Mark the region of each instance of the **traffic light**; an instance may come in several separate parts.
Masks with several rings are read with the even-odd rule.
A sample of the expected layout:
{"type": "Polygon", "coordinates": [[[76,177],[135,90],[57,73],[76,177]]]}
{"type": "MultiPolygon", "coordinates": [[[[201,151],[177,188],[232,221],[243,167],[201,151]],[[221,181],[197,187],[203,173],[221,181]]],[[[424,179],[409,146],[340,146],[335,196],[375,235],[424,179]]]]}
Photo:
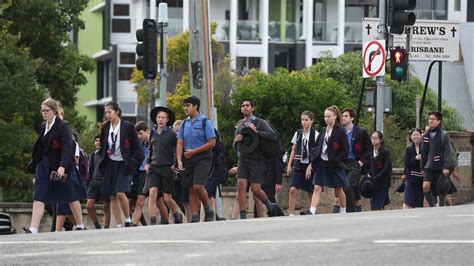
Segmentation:
{"type": "Polygon", "coordinates": [[[136,37],[138,42],[136,48],[136,52],[138,56],[136,63],[137,69],[143,71],[144,79],[155,79],[157,75],[157,24],[155,20],[151,19],[145,19],[143,22],[143,29],[138,29],[136,32],[136,37]]]}
{"type": "Polygon", "coordinates": [[[408,70],[408,60],[407,55],[408,57],[406,50],[399,47],[392,49],[391,52],[391,78],[392,80],[403,81],[407,80],[408,70]]]}
{"type": "Polygon", "coordinates": [[[389,0],[388,15],[388,24],[390,27],[390,32],[393,34],[403,34],[405,25],[414,25],[415,21],[416,21],[416,17],[414,13],[409,11],[415,9],[416,5],[416,0],[389,0]]]}

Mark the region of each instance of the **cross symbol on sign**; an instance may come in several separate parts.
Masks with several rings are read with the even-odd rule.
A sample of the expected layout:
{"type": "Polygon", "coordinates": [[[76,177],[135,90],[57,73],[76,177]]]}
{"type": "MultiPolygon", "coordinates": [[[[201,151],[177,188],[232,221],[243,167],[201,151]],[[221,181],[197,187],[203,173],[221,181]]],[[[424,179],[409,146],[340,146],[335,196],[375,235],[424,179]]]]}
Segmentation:
{"type": "Polygon", "coordinates": [[[367,35],[370,35],[370,31],[372,28],[369,23],[365,28],[367,29],[367,35]]]}

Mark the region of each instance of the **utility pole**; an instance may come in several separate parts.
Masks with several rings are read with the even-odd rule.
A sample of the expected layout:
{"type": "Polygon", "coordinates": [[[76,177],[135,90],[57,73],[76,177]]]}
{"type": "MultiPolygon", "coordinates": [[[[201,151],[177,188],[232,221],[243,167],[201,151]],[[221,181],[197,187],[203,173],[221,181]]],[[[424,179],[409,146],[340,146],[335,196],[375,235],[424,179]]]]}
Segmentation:
{"type": "Polygon", "coordinates": [[[212,58],[209,13],[209,0],[197,0],[193,1],[190,1],[189,12],[189,66],[191,93],[199,98],[201,102],[200,111],[217,125],[214,113],[213,86],[212,58]]]}
{"type": "MultiPolygon", "coordinates": [[[[149,95],[149,101],[148,114],[154,108],[155,104],[155,87],[154,89],[155,84],[154,79],[152,80],[147,80],[147,83],[149,95]]],[[[150,0],[149,15],[149,19],[151,19],[155,20],[156,18],[156,0],[150,0]]],[[[149,122],[149,126],[154,124],[150,121],[149,122]]],[[[147,119],[149,118],[147,114],[147,119]]]]}
{"type": "MultiPolygon", "coordinates": [[[[376,76],[376,102],[375,127],[377,131],[383,132],[384,105],[384,99],[385,85],[384,76],[376,76]]],[[[377,40],[386,40],[386,0],[379,0],[379,19],[378,32],[379,34],[377,40]]]]}
{"type": "Polygon", "coordinates": [[[159,105],[166,107],[167,78],[167,33],[166,29],[168,25],[168,10],[167,3],[159,3],[158,27],[160,36],[160,63],[159,67],[160,79],[160,98],[159,105]]]}

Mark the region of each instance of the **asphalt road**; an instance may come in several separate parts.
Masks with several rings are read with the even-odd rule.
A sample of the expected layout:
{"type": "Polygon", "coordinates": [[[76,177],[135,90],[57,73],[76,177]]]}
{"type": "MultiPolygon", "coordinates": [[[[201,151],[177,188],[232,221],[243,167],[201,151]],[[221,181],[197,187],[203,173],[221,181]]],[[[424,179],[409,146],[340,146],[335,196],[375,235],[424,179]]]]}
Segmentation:
{"type": "Polygon", "coordinates": [[[147,264],[227,265],[234,264],[273,265],[312,265],[321,264],[344,265],[474,265],[474,204],[452,207],[343,214],[334,214],[227,221],[198,224],[167,225],[101,230],[91,230],[80,232],[43,233],[36,235],[20,235],[0,236],[0,265],[11,264],[117,264],[124,265],[147,264]]]}

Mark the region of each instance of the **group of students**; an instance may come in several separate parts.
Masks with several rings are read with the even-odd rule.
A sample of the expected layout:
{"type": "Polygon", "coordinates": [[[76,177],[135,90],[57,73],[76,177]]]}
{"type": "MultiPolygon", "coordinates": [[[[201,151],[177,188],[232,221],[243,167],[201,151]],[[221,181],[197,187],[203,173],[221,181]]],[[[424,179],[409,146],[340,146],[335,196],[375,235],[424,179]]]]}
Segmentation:
{"type": "MultiPolygon", "coordinates": [[[[155,107],[150,113],[150,119],[156,126],[150,130],[145,122],[139,122],[135,125],[121,118],[121,110],[116,102],[106,103],[104,110],[106,121],[100,125],[100,133],[94,139],[96,150],[90,155],[89,168],[89,189],[86,197],[85,184],[80,177],[77,158],[78,146],[71,133],[67,122],[60,117],[60,106],[54,99],[47,99],[40,105],[44,121],[41,132],[34,146],[32,156],[28,169],[35,177],[33,210],[30,229],[25,229],[26,233],[37,233],[46,203],[67,207],[78,231],[84,229],[80,201],[87,198],[87,211],[96,228],[101,228],[95,209],[95,202],[104,201],[104,228],[110,227],[111,212],[118,227],[127,227],[148,224],[142,213],[146,197],[149,198],[149,224],[156,224],[159,209],[162,224],[169,223],[168,218],[172,215],[174,223],[182,223],[184,219],[181,213],[185,213],[187,222],[201,222],[201,207],[204,211],[203,221],[221,220],[215,213],[215,204],[211,204],[219,184],[209,174],[227,174],[225,168],[221,171],[216,170],[213,150],[217,142],[217,133],[211,121],[199,112],[200,100],[193,95],[182,101],[187,118],[176,121],[173,111],[165,107],[155,107]]],[[[340,112],[337,106],[329,106],[324,113],[325,126],[318,131],[313,129],[314,113],[305,110],[301,115],[302,128],[296,131],[291,141],[292,147],[286,171],[291,178],[288,213],[295,216],[296,194],[299,189],[308,193],[310,208],[305,214],[316,214],[324,186],[334,188],[335,196],[333,211],[342,213],[362,211],[361,196],[370,197],[371,210],[381,210],[390,202],[388,193],[391,182],[392,165],[389,151],[384,147],[383,134],[377,130],[369,137],[368,131],[353,124],[357,114],[353,109],[347,108],[340,112]],[[370,182],[370,192],[364,185],[364,180],[370,182]]],[[[239,106],[244,118],[237,122],[233,143],[238,155],[238,164],[227,173],[236,175],[238,190],[235,209],[240,213],[240,219],[247,219],[247,192],[251,189],[256,200],[259,218],[264,216],[262,205],[266,206],[268,217],[284,215],[275,199],[275,193],[281,189],[281,158],[268,159],[258,142],[276,141],[279,135],[267,121],[254,115],[254,104],[251,99],[243,99],[239,106]]],[[[433,111],[429,115],[429,129],[421,142],[421,132],[415,129],[411,135],[413,145],[407,148],[403,179],[406,183],[405,204],[411,207],[420,207],[424,197],[429,206],[435,206],[435,196],[440,196],[440,206],[444,203],[445,193],[440,193],[437,184],[442,176],[449,176],[453,169],[449,169],[449,136],[440,129],[442,114],[433,111]]]]}

